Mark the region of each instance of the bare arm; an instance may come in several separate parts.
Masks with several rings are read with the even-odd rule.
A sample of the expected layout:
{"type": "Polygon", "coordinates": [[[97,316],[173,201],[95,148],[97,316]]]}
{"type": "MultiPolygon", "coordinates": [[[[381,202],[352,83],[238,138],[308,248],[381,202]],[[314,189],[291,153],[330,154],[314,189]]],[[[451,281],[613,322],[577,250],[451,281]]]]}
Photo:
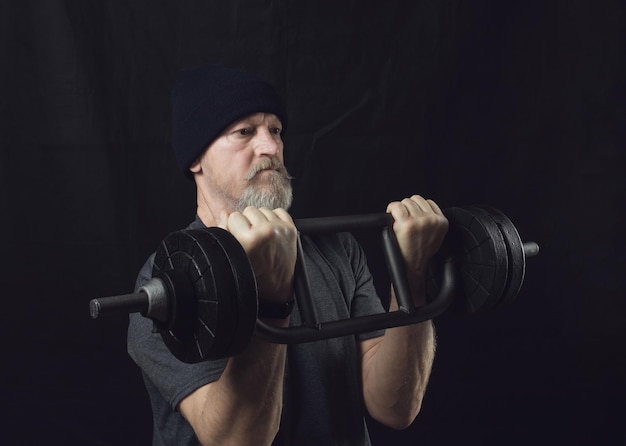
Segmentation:
{"type": "MultiPolygon", "coordinates": [[[[244,352],[231,358],[219,380],[199,388],[180,402],[180,411],[193,428],[202,445],[270,445],[278,430],[282,407],[282,396],[286,349],[285,345],[277,345],[253,338],[244,352]]],[[[296,231],[290,216],[282,209],[275,210],[248,208],[242,213],[235,213],[222,217],[220,226],[230,231],[244,247],[252,264],[257,280],[260,300],[283,302],[291,299],[296,252],[296,231]]],[[[282,326],[288,325],[288,320],[269,322],[282,326]]]]}
{"type": "Polygon", "coordinates": [[[180,410],[182,414],[193,427],[197,437],[203,445],[270,445],[278,430],[282,406],[282,389],[286,347],[269,343],[253,338],[247,349],[240,355],[230,358],[223,374],[219,380],[199,388],[180,403],[180,410]]]}
{"type": "MultiPolygon", "coordinates": [[[[430,374],[435,353],[435,331],[431,320],[412,325],[387,329],[386,334],[382,337],[361,342],[364,400],[371,417],[392,428],[401,429],[408,427],[413,421],[419,412],[430,374]]],[[[401,202],[391,203],[388,208],[395,220],[394,228],[407,269],[411,291],[416,305],[423,305],[425,301],[425,279],[429,260],[438,249],[447,230],[448,224],[439,207],[433,201],[414,196],[401,202]]],[[[392,289],[391,310],[397,309],[397,303],[392,289]]]]}
{"type": "Polygon", "coordinates": [[[389,329],[383,337],[362,341],[363,394],[366,406],[371,416],[378,421],[394,429],[404,429],[411,424],[419,412],[430,374],[435,353],[435,340],[434,325],[429,321],[417,324],[389,329]]]}

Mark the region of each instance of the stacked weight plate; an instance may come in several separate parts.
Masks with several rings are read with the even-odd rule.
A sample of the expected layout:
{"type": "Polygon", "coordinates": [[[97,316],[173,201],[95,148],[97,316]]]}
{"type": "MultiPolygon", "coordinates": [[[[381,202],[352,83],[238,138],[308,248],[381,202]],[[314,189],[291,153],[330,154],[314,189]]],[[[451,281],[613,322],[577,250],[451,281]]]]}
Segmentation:
{"type": "Polygon", "coordinates": [[[183,362],[192,363],[234,355],[246,348],[253,331],[257,315],[257,298],[256,281],[250,264],[244,250],[231,234],[219,228],[176,231],[164,239],[156,252],[152,276],[163,279],[169,289],[170,318],[166,324],[157,324],[157,328],[170,351],[183,362]]]}
{"type": "Polygon", "coordinates": [[[444,212],[450,223],[449,231],[431,270],[431,280],[429,284],[429,295],[434,295],[438,288],[438,264],[444,258],[452,257],[460,270],[462,279],[462,286],[458,287],[456,297],[451,310],[462,313],[472,313],[483,312],[513,302],[521,287],[525,273],[525,256],[522,241],[514,225],[503,213],[489,206],[466,206],[447,208],[444,212]]]}

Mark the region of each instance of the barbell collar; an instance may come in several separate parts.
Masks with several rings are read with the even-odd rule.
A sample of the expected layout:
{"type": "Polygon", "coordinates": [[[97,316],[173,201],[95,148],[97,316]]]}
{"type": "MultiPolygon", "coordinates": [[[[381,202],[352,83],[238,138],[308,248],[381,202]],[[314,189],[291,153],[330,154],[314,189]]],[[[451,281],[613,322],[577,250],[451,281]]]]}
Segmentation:
{"type": "Polygon", "coordinates": [[[169,303],[168,292],[162,279],[158,277],[153,277],[140,288],[139,291],[145,293],[148,299],[148,307],[142,315],[162,323],[166,323],[168,321],[171,310],[170,311],[169,303]]]}

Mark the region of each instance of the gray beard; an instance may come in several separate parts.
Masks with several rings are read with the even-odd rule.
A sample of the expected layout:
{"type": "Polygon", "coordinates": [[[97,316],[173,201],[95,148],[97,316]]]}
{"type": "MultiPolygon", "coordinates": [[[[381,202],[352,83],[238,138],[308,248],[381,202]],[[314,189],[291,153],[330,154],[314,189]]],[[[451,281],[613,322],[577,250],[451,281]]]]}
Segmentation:
{"type": "Polygon", "coordinates": [[[253,184],[248,185],[244,190],[239,198],[234,202],[235,211],[241,212],[248,206],[259,208],[263,207],[271,209],[275,209],[279,208],[288,209],[291,205],[293,198],[292,188],[289,177],[277,173],[270,178],[270,187],[258,188],[253,184]]]}

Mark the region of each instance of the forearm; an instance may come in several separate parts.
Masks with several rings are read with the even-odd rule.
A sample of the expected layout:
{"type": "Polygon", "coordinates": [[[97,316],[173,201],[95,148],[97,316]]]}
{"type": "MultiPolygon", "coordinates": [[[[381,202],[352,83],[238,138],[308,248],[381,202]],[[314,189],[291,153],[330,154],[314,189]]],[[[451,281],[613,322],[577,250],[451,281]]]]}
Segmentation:
{"type": "MultiPolygon", "coordinates": [[[[385,336],[363,355],[363,388],[364,400],[370,415],[382,423],[397,429],[405,428],[412,422],[419,412],[433,364],[436,344],[434,325],[430,320],[417,324],[387,329],[385,336]]],[[[395,310],[395,298],[392,294],[392,306],[390,310],[395,310]]]]}
{"type": "MultiPolygon", "coordinates": [[[[392,427],[399,428],[407,427],[418,414],[431,371],[435,352],[435,336],[433,323],[428,321],[417,324],[401,327],[387,329],[386,334],[376,342],[362,342],[363,354],[363,371],[364,399],[368,410],[374,418],[392,427]]],[[[425,283],[430,259],[438,250],[447,231],[448,222],[437,204],[418,195],[414,195],[399,202],[391,202],[386,209],[394,219],[393,228],[406,268],[406,274],[415,306],[421,306],[426,302],[425,283]]],[[[390,311],[397,309],[396,299],[392,289],[390,311]]]]}
{"type": "MultiPolygon", "coordinates": [[[[181,402],[180,409],[184,417],[189,421],[201,443],[205,445],[270,445],[279,428],[282,408],[284,371],[286,358],[286,346],[271,343],[253,337],[244,352],[229,359],[225,369],[219,379],[198,389],[181,402]]],[[[283,303],[293,294],[293,279],[297,250],[296,242],[297,232],[292,219],[284,209],[271,209],[248,206],[243,210],[230,213],[222,209],[219,215],[218,226],[232,234],[245,251],[255,276],[258,300],[270,303],[283,303]]],[[[282,320],[269,320],[266,322],[279,326],[288,326],[289,318],[282,320]]],[[[215,220],[215,216],[208,216],[207,220],[215,220]]]]}
{"type": "Polygon", "coordinates": [[[227,366],[219,380],[201,388],[181,403],[181,411],[193,427],[200,442],[204,445],[269,445],[275,436],[279,426],[282,406],[283,378],[284,373],[286,349],[284,345],[272,344],[253,337],[251,342],[244,352],[229,359],[227,366]]]}

